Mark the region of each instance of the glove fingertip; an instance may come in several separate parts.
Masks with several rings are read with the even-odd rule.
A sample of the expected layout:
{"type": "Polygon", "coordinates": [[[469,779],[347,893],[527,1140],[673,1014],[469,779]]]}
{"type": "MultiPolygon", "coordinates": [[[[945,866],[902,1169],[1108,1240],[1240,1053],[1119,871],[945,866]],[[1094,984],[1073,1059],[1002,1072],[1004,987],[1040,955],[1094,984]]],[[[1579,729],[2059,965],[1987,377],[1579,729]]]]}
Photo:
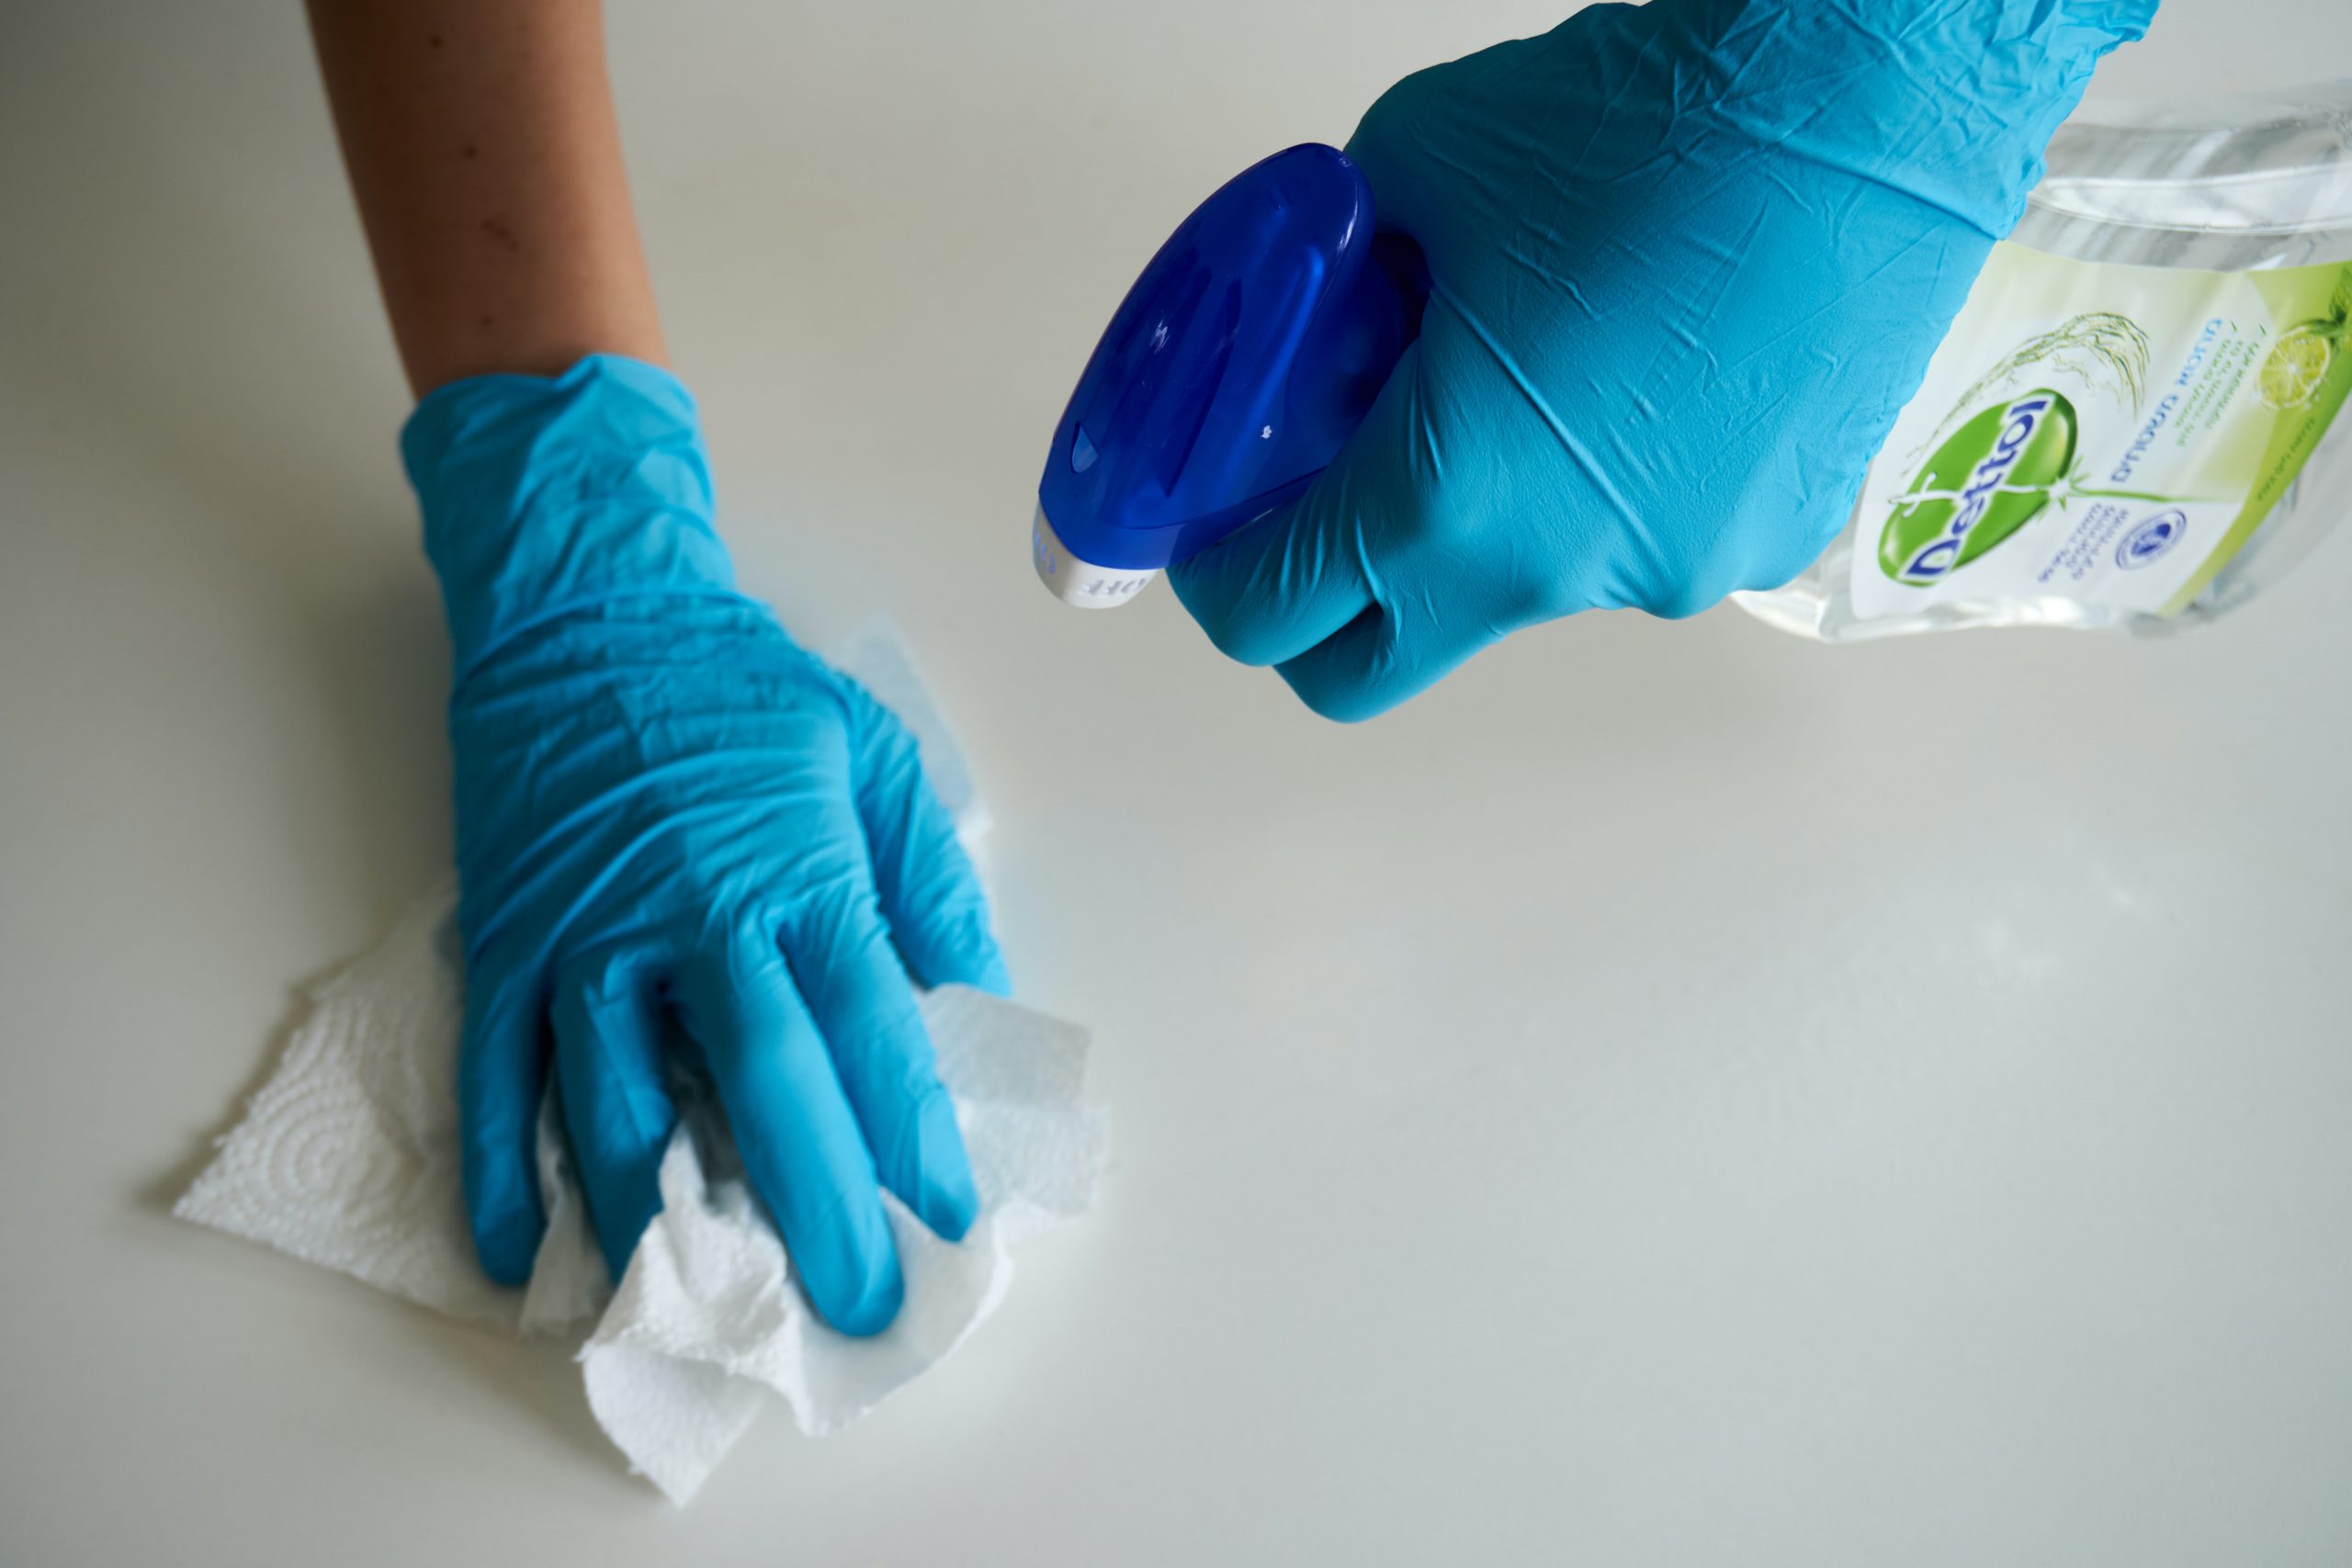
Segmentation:
{"type": "Polygon", "coordinates": [[[915,1164],[911,1205],[927,1227],[944,1239],[953,1242],[963,1240],[978,1215],[979,1201],[977,1186],[951,1100],[943,1088],[927,1095],[916,1116],[912,1153],[915,1164]]]}
{"type": "Polygon", "coordinates": [[[1001,998],[1011,999],[1013,994],[1013,983],[1001,952],[992,947],[970,983],[977,987],[1001,998]]]}
{"type": "Polygon", "coordinates": [[[1396,702],[1368,682],[1359,671],[1341,669],[1334,659],[1292,660],[1277,668],[1277,672],[1303,705],[1318,716],[1338,724],[1357,725],[1385,712],[1396,702]]]}
{"type": "Polygon", "coordinates": [[[904,1301],[904,1278],[878,1194],[869,1191],[865,1201],[845,1201],[835,1210],[833,1221],[794,1250],[809,1298],[825,1323],[844,1335],[861,1338],[880,1333],[894,1321],[904,1301]]]}
{"type": "Polygon", "coordinates": [[[658,1184],[645,1183],[651,1190],[632,1202],[619,1198],[608,1190],[590,1204],[600,1248],[607,1266],[611,1280],[616,1285],[624,1279],[630,1260],[652,1219],[662,1211],[658,1184]]]}
{"type": "Polygon", "coordinates": [[[525,1152],[531,1147],[515,1129],[477,1118],[468,1125],[462,1173],[469,1222],[478,1258],[486,1274],[500,1285],[514,1286],[528,1281],[547,1224],[535,1159],[525,1152]]]}
{"type": "Polygon", "coordinates": [[[973,898],[953,901],[939,899],[892,922],[891,939],[907,971],[925,988],[952,984],[967,985],[1004,998],[1012,997],[1012,981],[1001,950],[993,934],[985,903],[978,896],[975,883],[973,898]]]}
{"type": "Polygon", "coordinates": [[[1001,950],[981,917],[966,941],[953,945],[945,962],[933,965],[942,972],[930,984],[966,984],[1004,999],[1012,996],[1012,982],[1001,950]]]}
{"type": "Polygon", "coordinates": [[[1180,605],[1191,615],[1216,649],[1226,658],[1249,667],[1265,667],[1278,662],[1283,656],[1283,630],[1280,619],[1249,614],[1246,608],[1255,603],[1249,590],[1253,562],[1242,553],[1251,547],[1227,544],[1170,566],[1166,572],[1180,605]]]}
{"type": "Polygon", "coordinates": [[[472,1216],[471,1228],[477,1254],[485,1274],[500,1286],[519,1287],[529,1282],[545,1229],[544,1217],[535,1195],[527,1205],[509,1203],[490,1211],[477,1210],[472,1216]]]}

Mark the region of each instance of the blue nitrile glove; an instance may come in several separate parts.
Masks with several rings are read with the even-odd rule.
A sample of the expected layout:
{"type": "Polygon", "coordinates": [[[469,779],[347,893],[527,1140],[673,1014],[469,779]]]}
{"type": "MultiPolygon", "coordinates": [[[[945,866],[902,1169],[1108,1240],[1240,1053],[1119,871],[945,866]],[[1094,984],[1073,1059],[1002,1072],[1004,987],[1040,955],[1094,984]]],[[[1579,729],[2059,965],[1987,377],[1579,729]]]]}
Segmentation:
{"type": "Polygon", "coordinates": [[[2143,32],[2156,0],[1657,0],[1646,6],[1595,6],[1541,38],[1514,41],[1406,78],[1372,107],[1347,149],[1367,175],[1381,223],[1419,243],[1431,279],[1424,326],[1348,447],[1303,497],[1170,573],[1180,597],[1221,649],[1244,662],[1273,664],[1309,706],[1334,718],[1363,718],[1403,701],[1513,629],[1589,608],[1623,607],[1685,616],[1739,589],[1785,582],[1837,536],[1879,448],[1989,253],[2020,216],[2047,142],[2106,51],[2143,32]]]}
{"type": "Polygon", "coordinates": [[[636,361],[596,355],[558,378],[492,375],[447,385],[423,400],[401,436],[456,647],[451,704],[467,997],[459,1072],[466,1195],[481,1264],[502,1283],[526,1279],[545,1224],[534,1159],[535,1130],[549,1071],[601,1247],[616,1280],[660,1201],[656,1171],[676,1120],[659,1055],[665,1012],[692,1038],[717,1086],[752,1186],[775,1220],[815,1307],[838,1329],[870,1334],[892,1320],[903,1290],[877,1181],[943,1236],[960,1238],[976,1214],[974,1179],[909,985],[957,981],[1006,990],[981,891],[903,728],[862,689],[795,645],[763,607],[735,592],[729,557],[712,526],[712,493],[693,399],[669,373],[636,361]]]}

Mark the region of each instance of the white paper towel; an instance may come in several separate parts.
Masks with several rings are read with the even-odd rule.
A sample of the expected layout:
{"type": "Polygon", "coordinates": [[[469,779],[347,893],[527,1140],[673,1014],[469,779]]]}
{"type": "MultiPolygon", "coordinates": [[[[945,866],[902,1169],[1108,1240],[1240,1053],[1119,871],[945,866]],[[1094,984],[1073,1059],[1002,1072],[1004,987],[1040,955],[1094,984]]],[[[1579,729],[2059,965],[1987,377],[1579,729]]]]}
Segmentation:
{"type": "MultiPolygon", "coordinates": [[[[571,1334],[594,1320],[579,1354],[591,1410],[632,1464],[678,1504],[689,1499],[775,1390],[810,1434],[837,1430],[959,1346],[1001,1303],[1012,1278],[1011,1243],[1091,1206],[1107,1143],[1102,1117],[1079,1103],[1087,1043],[1083,1031],[964,987],[944,987],[921,998],[944,1083],[956,1101],[983,1207],[962,1244],[943,1243],[885,1193],[907,1289],[900,1316],[886,1333],[862,1340],[838,1335],[817,1319],[794,1283],[780,1239],[748,1190],[717,1111],[682,1084],[682,1124],[660,1170],[664,1211],[651,1223],[616,1291],[612,1290],[551,1120],[539,1141],[549,1225],[526,1291],[499,1290],[479,1271],[463,1211],[454,1082],[463,987],[451,890],[413,911],[384,942],[322,983],[277,1069],[175,1213],[338,1270],[443,1313],[523,1333],[571,1334]]],[[[978,820],[968,773],[894,640],[869,636],[836,656],[915,730],[935,786],[967,833],[978,820]]]]}

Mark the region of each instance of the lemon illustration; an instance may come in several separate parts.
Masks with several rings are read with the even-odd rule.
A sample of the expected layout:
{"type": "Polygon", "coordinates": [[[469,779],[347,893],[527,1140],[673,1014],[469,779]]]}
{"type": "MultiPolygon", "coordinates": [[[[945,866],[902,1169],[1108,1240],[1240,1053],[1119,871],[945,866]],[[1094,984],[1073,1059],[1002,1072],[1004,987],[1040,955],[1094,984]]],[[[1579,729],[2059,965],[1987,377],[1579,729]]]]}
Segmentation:
{"type": "Polygon", "coordinates": [[[2261,402],[2274,411],[2286,411],[2302,406],[2315,394],[2327,374],[2341,327],[2332,321],[2305,321],[2289,330],[2272,348],[2260,367],[2258,387],[2261,402]]]}

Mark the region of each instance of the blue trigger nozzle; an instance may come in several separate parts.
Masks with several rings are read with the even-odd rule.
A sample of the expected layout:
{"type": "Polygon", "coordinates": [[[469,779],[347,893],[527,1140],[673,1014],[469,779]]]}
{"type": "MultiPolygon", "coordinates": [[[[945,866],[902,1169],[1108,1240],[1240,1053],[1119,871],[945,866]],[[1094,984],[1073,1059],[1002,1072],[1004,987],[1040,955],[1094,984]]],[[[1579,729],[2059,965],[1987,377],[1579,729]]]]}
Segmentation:
{"type": "Polygon", "coordinates": [[[1177,228],[1130,288],[1087,364],[1057,427],[1040,488],[1032,546],[1038,572],[1065,602],[1094,607],[1125,603],[1161,568],[1198,553],[1304,490],[1351,435],[1419,327],[1423,293],[1417,253],[1398,236],[1375,237],[1372,195],[1361,171],[1336,148],[1305,143],[1261,161],[1220,187],[1177,228]]]}

